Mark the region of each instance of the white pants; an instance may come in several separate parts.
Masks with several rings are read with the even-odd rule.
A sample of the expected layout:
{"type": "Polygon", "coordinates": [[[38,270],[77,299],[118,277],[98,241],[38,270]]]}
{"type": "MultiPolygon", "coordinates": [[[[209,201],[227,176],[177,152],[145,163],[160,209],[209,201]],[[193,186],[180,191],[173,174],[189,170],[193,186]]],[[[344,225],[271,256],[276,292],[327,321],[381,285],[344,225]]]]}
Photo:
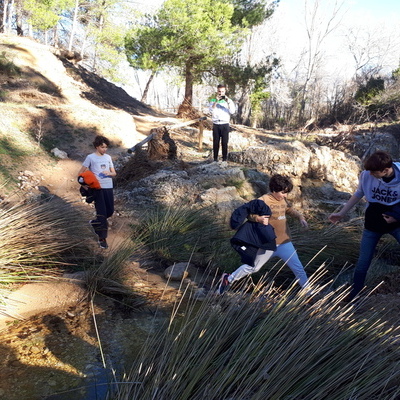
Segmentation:
{"type": "Polygon", "coordinates": [[[271,258],[275,256],[283,260],[293,272],[300,286],[305,287],[308,283],[308,279],[303,266],[291,241],[283,244],[277,245],[277,249],[274,251],[259,249],[256,256],[253,267],[247,264],[243,264],[228,277],[229,282],[231,283],[255,272],[259,271],[266,262],[271,258]]]}

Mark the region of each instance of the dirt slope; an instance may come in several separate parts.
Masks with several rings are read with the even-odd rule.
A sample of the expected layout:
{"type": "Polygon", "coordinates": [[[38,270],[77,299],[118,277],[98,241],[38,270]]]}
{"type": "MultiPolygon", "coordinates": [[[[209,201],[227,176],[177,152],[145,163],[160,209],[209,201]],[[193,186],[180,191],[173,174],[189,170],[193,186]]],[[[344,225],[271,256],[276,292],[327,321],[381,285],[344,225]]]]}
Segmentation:
{"type": "MultiPolygon", "coordinates": [[[[50,193],[65,199],[79,207],[84,207],[88,220],[92,218],[93,208],[81,201],[76,180],[76,175],[86,154],[93,151],[91,143],[95,135],[102,134],[110,138],[113,144],[109,152],[114,158],[146,137],[152,128],[181,121],[170,115],[161,113],[131,97],[122,89],[87,71],[83,68],[57,56],[54,50],[27,38],[0,35],[0,51],[19,73],[12,70],[0,73],[1,93],[0,112],[2,116],[0,120],[0,149],[24,148],[25,156],[15,159],[4,151],[1,159],[0,178],[16,180],[21,171],[32,171],[35,180],[50,193]],[[55,147],[68,153],[68,159],[55,159],[49,151],[55,147]]],[[[11,295],[13,300],[9,310],[10,314],[21,317],[27,317],[47,309],[66,309],[83,296],[71,296],[73,283],[69,282],[62,283],[58,282],[40,287],[36,285],[27,285],[11,295]],[[52,292],[57,292],[57,296],[48,296],[52,292]]],[[[110,220],[111,226],[109,240],[111,248],[116,247],[126,235],[129,222],[117,212],[110,220]]],[[[152,277],[139,271],[145,282],[143,286],[156,286],[163,291],[165,284],[159,276],[152,277]]],[[[11,319],[5,316],[0,316],[0,329],[5,328],[11,319]]],[[[75,292],[82,294],[81,289],[77,287],[75,292]]]]}

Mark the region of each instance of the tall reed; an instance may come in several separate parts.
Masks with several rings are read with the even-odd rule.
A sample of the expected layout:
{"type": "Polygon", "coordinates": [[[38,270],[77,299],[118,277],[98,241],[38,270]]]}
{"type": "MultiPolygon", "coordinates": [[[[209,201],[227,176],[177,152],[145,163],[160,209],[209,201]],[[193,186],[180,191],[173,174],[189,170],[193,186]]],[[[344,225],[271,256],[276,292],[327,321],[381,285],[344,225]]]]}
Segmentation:
{"type": "Polygon", "coordinates": [[[84,235],[83,223],[78,213],[73,209],[72,205],[60,199],[43,202],[39,201],[28,203],[21,201],[13,205],[4,203],[0,204],[0,313],[4,309],[5,295],[8,291],[10,284],[26,282],[32,280],[46,280],[60,275],[63,268],[76,263],[76,256],[81,256],[85,254],[89,259],[90,253],[82,236],[76,234],[77,230],[84,235]]]}
{"type": "Polygon", "coordinates": [[[146,302],[145,298],[137,293],[125,284],[125,274],[124,267],[129,263],[132,256],[139,257],[142,251],[142,247],[140,243],[135,243],[127,238],[124,242],[114,249],[105,257],[101,263],[94,268],[90,268],[85,275],[85,281],[90,297],[93,298],[98,294],[104,295],[116,298],[121,298],[121,301],[124,305],[136,308],[143,306],[146,302]]]}
{"type": "Polygon", "coordinates": [[[400,329],[387,327],[376,315],[367,320],[359,317],[351,306],[342,304],[343,297],[346,293],[340,290],[329,294],[319,299],[310,300],[309,293],[294,294],[294,286],[284,293],[277,292],[271,284],[269,287],[258,287],[257,294],[250,295],[244,291],[229,293],[218,298],[211,296],[199,306],[191,300],[181,312],[181,320],[175,320],[155,337],[150,339],[124,381],[108,398],[116,400],[171,400],[229,400],[274,400],[305,399],[309,400],[380,399],[395,399],[399,397],[400,361],[400,351],[395,341],[400,329]]]}
{"type": "Polygon", "coordinates": [[[133,226],[133,235],[134,241],[139,234],[142,241],[150,250],[153,257],[170,262],[186,262],[190,259],[195,263],[205,266],[209,264],[218,266],[222,263],[226,263],[234,253],[229,244],[229,238],[232,233],[229,228],[220,222],[217,215],[213,215],[212,210],[202,209],[194,209],[184,205],[177,204],[170,207],[160,207],[143,213],[141,220],[137,225],[133,226]]]}

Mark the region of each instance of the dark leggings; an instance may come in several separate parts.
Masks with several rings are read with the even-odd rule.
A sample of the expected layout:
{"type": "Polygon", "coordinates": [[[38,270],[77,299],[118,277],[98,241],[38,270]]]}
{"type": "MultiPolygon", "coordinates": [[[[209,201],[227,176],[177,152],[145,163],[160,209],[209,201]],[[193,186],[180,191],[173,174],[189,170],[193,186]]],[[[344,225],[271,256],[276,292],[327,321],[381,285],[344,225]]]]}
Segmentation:
{"type": "Polygon", "coordinates": [[[228,150],[228,145],[230,126],[229,124],[213,124],[213,155],[214,161],[218,161],[218,157],[220,142],[221,140],[222,150],[222,160],[225,161],[227,160],[228,150]]]}
{"type": "Polygon", "coordinates": [[[96,219],[91,222],[92,225],[96,233],[101,240],[107,238],[108,228],[107,218],[113,215],[114,207],[113,188],[107,189],[94,190],[94,198],[96,213],[96,219]]]}

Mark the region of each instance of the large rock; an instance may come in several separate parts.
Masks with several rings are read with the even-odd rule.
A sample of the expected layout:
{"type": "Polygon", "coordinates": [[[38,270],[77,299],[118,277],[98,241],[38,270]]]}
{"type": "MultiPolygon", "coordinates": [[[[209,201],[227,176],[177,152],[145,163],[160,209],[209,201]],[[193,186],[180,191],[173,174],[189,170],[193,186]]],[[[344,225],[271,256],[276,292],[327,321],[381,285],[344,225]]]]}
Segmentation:
{"type": "Polygon", "coordinates": [[[358,158],[345,153],[312,143],[308,146],[298,140],[291,142],[271,142],[263,146],[251,147],[241,152],[234,153],[230,153],[230,159],[248,166],[254,167],[268,175],[277,174],[284,174],[291,177],[296,185],[301,185],[304,180],[309,179],[313,179],[328,183],[336,189],[342,191],[353,192],[357,186],[359,174],[361,170],[361,165],[358,158]]]}
{"type": "Polygon", "coordinates": [[[251,146],[239,152],[230,152],[230,160],[245,166],[232,166],[232,163],[200,163],[183,171],[178,169],[178,164],[159,171],[138,181],[130,183],[128,188],[116,194],[116,197],[137,207],[153,207],[159,205],[176,207],[184,204],[197,208],[201,207],[214,208],[216,215],[226,220],[234,209],[243,203],[268,192],[268,183],[271,175],[277,173],[288,175],[292,178],[295,187],[289,198],[296,207],[319,209],[323,212],[328,212],[344,202],[356,188],[361,167],[359,159],[346,153],[313,143],[305,144],[299,141],[282,142],[274,140],[262,146],[251,146]]]}

